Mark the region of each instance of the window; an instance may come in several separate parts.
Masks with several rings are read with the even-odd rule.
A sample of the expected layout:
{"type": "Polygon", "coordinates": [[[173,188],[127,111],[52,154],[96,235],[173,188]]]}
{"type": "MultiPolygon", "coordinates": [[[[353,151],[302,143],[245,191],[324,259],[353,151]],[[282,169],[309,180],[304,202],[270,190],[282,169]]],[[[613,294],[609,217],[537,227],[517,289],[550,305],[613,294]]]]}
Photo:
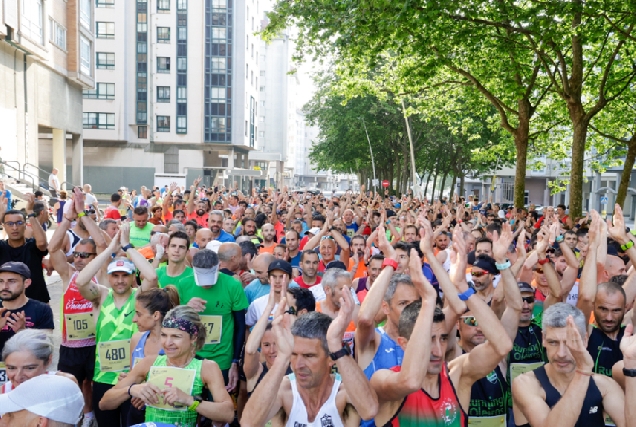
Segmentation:
{"type": "Polygon", "coordinates": [[[225,72],[226,70],[226,58],[218,57],[213,57],[211,58],[212,68],[212,72],[215,73],[225,72]]]}
{"type": "Polygon", "coordinates": [[[159,13],[166,12],[170,11],[170,0],[157,0],[157,10],[159,13]]]}
{"type": "Polygon", "coordinates": [[[246,138],[248,135],[248,131],[249,127],[248,122],[249,121],[245,120],[245,134],[246,138]]]}
{"type": "Polygon", "coordinates": [[[80,23],[88,29],[92,29],[92,23],[91,4],[91,0],[80,0],[79,9],[80,7],[80,23]]]}
{"type": "Polygon", "coordinates": [[[157,57],[157,72],[160,73],[170,73],[170,58],[168,57],[157,57]]]}
{"type": "Polygon", "coordinates": [[[210,92],[211,94],[211,99],[225,99],[226,97],[226,92],[225,88],[216,88],[212,87],[210,92]]]}
{"type": "Polygon", "coordinates": [[[212,7],[215,8],[226,8],[227,6],[227,0],[212,0],[212,7]]]}
{"type": "Polygon", "coordinates": [[[80,71],[84,74],[90,76],[91,74],[91,43],[87,38],[80,34],[80,71]]]}
{"type": "Polygon", "coordinates": [[[187,98],[187,88],[183,87],[178,87],[177,90],[177,99],[179,100],[183,100],[187,98]]]}
{"type": "Polygon", "coordinates": [[[147,126],[138,126],[138,138],[141,139],[146,139],[147,137],[147,126]]]}
{"type": "Polygon", "coordinates": [[[226,28],[219,28],[213,27],[212,30],[212,38],[213,38],[215,42],[224,42],[226,39],[226,28]]]}
{"type": "Polygon", "coordinates": [[[170,132],[170,116],[157,116],[157,132],[170,132]]]}
{"type": "Polygon", "coordinates": [[[86,113],[86,111],[83,115],[83,129],[114,129],[115,125],[115,113],[86,113]]]}
{"type": "Polygon", "coordinates": [[[97,34],[97,38],[102,38],[113,39],[115,36],[115,26],[114,22],[97,22],[96,24],[97,34]]]}
{"type": "Polygon", "coordinates": [[[258,133],[258,137],[261,138],[265,137],[264,136],[264,131],[259,131],[258,133]]]}
{"type": "Polygon", "coordinates": [[[263,101],[265,100],[261,101],[261,107],[264,107],[265,105],[265,101],[263,101]]]}
{"type": "Polygon", "coordinates": [[[252,42],[251,47],[251,56],[253,59],[254,55],[254,45],[252,42]]]}
{"type": "Polygon", "coordinates": [[[178,118],[177,116],[177,133],[186,133],[187,131],[187,117],[183,116],[179,116],[178,118]]]}
{"type": "Polygon", "coordinates": [[[246,81],[249,77],[249,66],[250,65],[246,64],[246,81]]]}
{"type": "Polygon", "coordinates": [[[86,99],[100,99],[113,100],[115,97],[115,83],[97,83],[95,89],[83,90],[83,97],[86,99]]]}
{"type": "Polygon", "coordinates": [[[210,120],[210,127],[212,132],[225,132],[226,130],[226,118],[212,117],[210,120]]]}
{"type": "Polygon", "coordinates": [[[179,41],[183,41],[187,40],[187,27],[178,27],[178,39],[179,41]]]}
{"type": "Polygon", "coordinates": [[[169,43],[170,41],[170,27],[157,27],[157,42],[160,43],[169,43]]]}
{"type": "Polygon", "coordinates": [[[253,71],[251,71],[250,76],[250,82],[253,87],[254,81],[254,75],[253,71]]]}
{"type": "Polygon", "coordinates": [[[54,20],[49,18],[50,37],[50,41],[56,46],[63,50],[66,50],[66,29],[54,20]]]}
{"type": "Polygon", "coordinates": [[[260,92],[264,92],[265,90],[265,86],[261,86],[260,88],[260,92]]]}
{"type": "Polygon", "coordinates": [[[96,52],[96,68],[101,69],[115,69],[115,53],[101,52],[96,52]]]}
{"type": "Polygon", "coordinates": [[[260,71],[260,76],[265,76],[265,71],[263,70],[260,71]]]}
{"type": "Polygon", "coordinates": [[[158,86],[157,89],[157,102],[160,103],[165,103],[170,102],[170,87],[168,86],[158,86]]]}
{"type": "Polygon", "coordinates": [[[187,58],[183,57],[178,57],[177,60],[177,70],[180,71],[186,71],[187,69],[187,58]]]}
{"type": "Polygon", "coordinates": [[[114,7],[115,3],[115,0],[97,0],[96,3],[96,7],[100,8],[101,7],[114,7]]]}
{"type": "Polygon", "coordinates": [[[180,10],[187,10],[187,0],[177,0],[177,9],[180,10]]]}
{"type": "Polygon", "coordinates": [[[42,44],[44,43],[43,36],[43,13],[42,0],[23,0],[22,3],[21,29],[22,33],[35,42],[42,44]]]}

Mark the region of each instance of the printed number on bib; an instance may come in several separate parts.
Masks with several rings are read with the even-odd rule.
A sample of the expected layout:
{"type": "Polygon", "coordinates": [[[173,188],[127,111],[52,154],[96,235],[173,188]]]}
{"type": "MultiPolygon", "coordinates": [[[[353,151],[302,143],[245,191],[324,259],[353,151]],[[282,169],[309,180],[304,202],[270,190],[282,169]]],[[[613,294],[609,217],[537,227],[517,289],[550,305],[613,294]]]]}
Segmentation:
{"type": "Polygon", "coordinates": [[[206,337],[205,344],[216,344],[220,343],[221,339],[222,331],[222,316],[206,315],[202,315],[201,319],[206,329],[206,337]]]}
{"type": "Polygon", "coordinates": [[[130,340],[118,340],[98,343],[98,353],[101,372],[118,372],[130,370],[130,340]]]}
{"type": "Polygon", "coordinates": [[[7,381],[7,376],[6,367],[5,363],[1,362],[0,363],[0,385],[6,383],[7,381]]]}
{"type": "Polygon", "coordinates": [[[538,368],[545,364],[542,362],[538,362],[534,363],[511,363],[510,367],[510,371],[511,383],[519,375],[529,372],[538,368]]]}
{"type": "Polygon", "coordinates": [[[78,314],[69,314],[65,315],[66,327],[66,339],[71,341],[95,338],[96,328],[93,313],[80,313],[78,314]]]}
{"type": "MultiPolygon", "coordinates": [[[[150,369],[147,382],[156,386],[163,391],[170,388],[177,388],[187,394],[191,395],[196,372],[194,369],[183,369],[174,367],[152,366],[150,369]]],[[[159,403],[155,405],[148,405],[153,407],[170,411],[187,411],[187,407],[183,405],[172,406],[164,402],[163,395],[159,395],[159,403]]]]}
{"type": "Polygon", "coordinates": [[[500,415],[499,416],[485,417],[468,417],[468,425],[472,427],[506,427],[506,415],[500,415]]]}

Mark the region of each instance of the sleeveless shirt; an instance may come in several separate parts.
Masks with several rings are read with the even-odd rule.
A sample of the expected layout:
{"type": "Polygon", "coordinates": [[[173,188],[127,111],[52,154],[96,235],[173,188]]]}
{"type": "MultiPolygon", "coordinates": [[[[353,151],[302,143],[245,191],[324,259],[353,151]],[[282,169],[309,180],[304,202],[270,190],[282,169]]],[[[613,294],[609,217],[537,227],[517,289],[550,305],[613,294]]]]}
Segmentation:
{"type": "Polygon", "coordinates": [[[62,222],[63,218],[64,208],[65,203],[66,205],[66,200],[58,200],[59,204],[59,208],[57,211],[56,216],[56,220],[58,224],[62,222]]]}
{"type": "Polygon", "coordinates": [[[612,377],[612,368],[614,364],[623,359],[623,355],[620,349],[620,342],[624,334],[625,327],[621,326],[616,340],[612,339],[596,327],[593,327],[590,335],[588,341],[587,349],[595,363],[593,371],[599,374],[612,377]]]}
{"type": "MultiPolygon", "coordinates": [[[[603,398],[599,390],[594,381],[593,377],[590,377],[588,388],[584,399],[580,415],[574,427],[601,427],[605,426],[605,422],[603,414],[603,398]]],[[[546,394],[546,404],[552,409],[558,402],[562,396],[558,390],[552,385],[548,377],[544,366],[533,371],[536,377],[546,394]]]]}
{"type": "Polygon", "coordinates": [[[344,427],[344,424],[336,405],[336,398],[341,382],[340,376],[337,374],[335,375],[334,382],[331,393],[326,401],[320,409],[313,422],[308,422],[307,411],[305,405],[298,391],[295,375],[293,373],[287,377],[290,379],[293,397],[293,403],[286,423],[286,427],[344,427]]]}
{"type": "Polygon", "coordinates": [[[513,377],[517,377],[511,372],[514,370],[521,372],[525,372],[527,368],[524,369],[524,365],[538,364],[546,362],[545,350],[542,344],[542,329],[533,320],[529,326],[525,327],[519,327],[513,344],[513,348],[507,357],[508,368],[507,377],[507,381],[511,386],[513,377]]]}
{"type": "MultiPolygon", "coordinates": [[[[112,288],[110,289],[107,296],[103,302],[97,322],[96,327],[96,344],[103,342],[122,340],[130,340],[132,336],[137,330],[137,325],[132,322],[134,313],[136,292],[136,287],[127,300],[119,310],[114,303],[112,288]]],[[[99,351],[97,347],[95,354],[96,359],[94,376],[93,381],[101,383],[114,385],[118,382],[119,372],[102,372],[99,357],[99,351]]]]}
{"type": "MultiPolygon", "coordinates": [[[[69,284],[63,296],[62,303],[62,345],[71,348],[81,348],[95,345],[95,338],[90,338],[78,340],[67,340],[67,335],[66,331],[67,325],[67,315],[71,315],[89,313],[93,313],[93,304],[82,296],[77,287],[76,282],[79,272],[75,271],[69,280],[69,284]]],[[[97,285],[97,280],[94,276],[91,281],[97,285]]],[[[96,322],[93,317],[93,322],[96,322]]]]}
{"type": "MultiPolygon", "coordinates": [[[[136,364],[138,359],[140,360],[145,357],[145,344],[150,333],[150,330],[143,333],[131,355],[132,363],[132,367],[136,364]]],[[[164,355],[165,353],[163,348],[160,348],[158,355],[164,355]]]]}
{"type": "MultiPolygon", "coordinates": [[[[454,387],[448,375],[448,366],[444,364],[438,380],[439,386],[439,398],[433,398],[425,391],[421,389],[406,396],[396,413],[383,427],[468,427],[468,416],[461,407],[454,387]]],[[[401,368],[399,365],[390,369],[395,372],[400,372],[401,368]]]]}

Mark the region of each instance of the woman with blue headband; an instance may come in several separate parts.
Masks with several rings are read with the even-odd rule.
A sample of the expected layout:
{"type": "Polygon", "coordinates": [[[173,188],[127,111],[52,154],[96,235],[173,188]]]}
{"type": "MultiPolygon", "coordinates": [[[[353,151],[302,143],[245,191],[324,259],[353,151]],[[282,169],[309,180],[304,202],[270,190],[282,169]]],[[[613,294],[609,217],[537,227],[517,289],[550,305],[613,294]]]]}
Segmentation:
{"type": "Polygon", "coordinates": [[[213,361],[196,359],[195,355],[205,342],[206,330],[198,314],[190,307],[182,305],[174,308],[167,313],[162,323],[161,340],[165,355],[146,356],[136,364],[126,378],[120,380],[118,384],[106,393],[98,405],[105,410],[115,409],[133,396],[144,401],[146,405],[146,421],[182,427],[196,427],[197,417],[201,415],[216,422],[228,423],[234,420],[234,408],[232,400],[226,390],[222,374],[217,364],[213,361]],[[210,390],[214,401],[203,401],[202,394],[204,387],[210,390]]]}

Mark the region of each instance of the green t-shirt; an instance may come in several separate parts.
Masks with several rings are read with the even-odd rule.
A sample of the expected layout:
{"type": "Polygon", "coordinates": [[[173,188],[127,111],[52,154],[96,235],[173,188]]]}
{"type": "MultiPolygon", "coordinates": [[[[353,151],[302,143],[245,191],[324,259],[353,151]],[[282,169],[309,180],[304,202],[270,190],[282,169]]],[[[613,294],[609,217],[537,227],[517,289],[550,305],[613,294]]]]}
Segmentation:
{"type": "Polygon", "coordinates": [[[234,328],[234,320],[232,312],[248,309],[248,302],[240,281],[224,273],[220,273],[216,284],[208,288],[199,287],[194,283],[194,279],[189,283],[179,282],[175,284],[178,290],[181,304],[186,304],[193,298],[200,298],[207,301],[205,310],[200,313],[205,324],[207,334],[205,346],[196,354],[202,358],[215,361],[221,370],[229,369],[233,358],[234,346],[233,340],[234,328]],[[221,337],[213,343],[209,343],[210,338],[217,338],[221,337]],[[214,318],[204,316],[219,316],[214,318]]]}
{"type": "Polygon", "coordinates": [[[163,288],[169,285],[173,285],[179,289],[180,287],[192,285],[196,286],[195,283],[193,269],[187,266],[182,274],[178,276],[172,277],[167,274],[167,264],[159,266],[156,271],[159,287],[163,288]]]}
{"type": "Polygon", "coordinates": [[[144,228],[139,228],[133,223],[130,228],[130,242],[135,248],[139,248],[148,245],[150,242],[150,234],[154,224],[147,222],[144,228]]]}

